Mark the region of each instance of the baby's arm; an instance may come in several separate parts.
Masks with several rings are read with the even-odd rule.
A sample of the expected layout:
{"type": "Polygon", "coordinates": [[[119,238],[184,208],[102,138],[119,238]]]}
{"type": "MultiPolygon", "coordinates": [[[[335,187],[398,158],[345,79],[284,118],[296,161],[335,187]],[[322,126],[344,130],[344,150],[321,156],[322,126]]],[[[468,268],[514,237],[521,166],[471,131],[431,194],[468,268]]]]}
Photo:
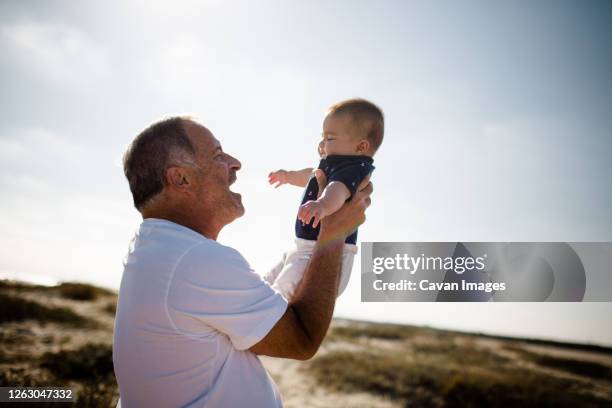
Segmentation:
{"type": "Polygon", "coordinates": [[[269,183],[273,185],[276,183],[275,188],[287,183],[296,186],[301,187],[305,187],[308,183],[313,171],[313,168],[303,168],[305,169],[293,171],[279,170],[270,173],[268,177],[269,183]]]}
{"type": "Polygon", "coordinates": [[[313,228],[316,228],[322,218],[332,214],[341,208],[344,203],[350,196],[350,191],[343,182],[333,181],[325,187],[320,197],[315,201],[309,201],[301,206],[298,213],[298,217],[303,223],[308,224],[314,217],[313,228]]]}

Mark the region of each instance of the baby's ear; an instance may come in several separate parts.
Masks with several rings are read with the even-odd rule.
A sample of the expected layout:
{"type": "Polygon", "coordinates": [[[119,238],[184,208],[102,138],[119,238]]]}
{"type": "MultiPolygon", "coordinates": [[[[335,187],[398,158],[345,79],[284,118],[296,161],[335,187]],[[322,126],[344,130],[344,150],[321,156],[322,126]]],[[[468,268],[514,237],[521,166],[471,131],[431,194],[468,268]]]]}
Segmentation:
{"type": "Polygon", "coordinates": [[[370,147],[370,142],[366,139],[362,139],[357,146],[357,152],[360,153],[365,153],[369,151],[370,147]]]}

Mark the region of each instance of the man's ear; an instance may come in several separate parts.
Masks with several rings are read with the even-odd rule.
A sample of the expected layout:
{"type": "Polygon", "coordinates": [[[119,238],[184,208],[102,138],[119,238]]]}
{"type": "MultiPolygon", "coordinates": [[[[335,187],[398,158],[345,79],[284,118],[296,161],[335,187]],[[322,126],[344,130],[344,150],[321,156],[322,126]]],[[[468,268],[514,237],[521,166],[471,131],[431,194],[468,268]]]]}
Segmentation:
{"type": "Polygon", "coordinates": [[[165,178],[167,185],[173,188],[181,190],[187,190],[191,188],[190,177],[185,168],[175,166],[171,166],[166,169],[165,174],[165,178]]]}
{"type": "Polygon", "coordinates": [[[370,142],[366,139],[362,139],[357,146],[357,152],[360,153],[365,153],[369,151],[370,147],[370,142]]]}

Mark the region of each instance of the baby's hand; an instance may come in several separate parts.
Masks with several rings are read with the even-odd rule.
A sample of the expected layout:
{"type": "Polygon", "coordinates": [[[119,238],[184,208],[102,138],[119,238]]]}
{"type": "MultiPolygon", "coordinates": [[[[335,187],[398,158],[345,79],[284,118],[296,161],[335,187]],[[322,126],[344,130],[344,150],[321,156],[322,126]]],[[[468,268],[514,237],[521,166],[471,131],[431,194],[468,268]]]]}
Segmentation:
{"type": "Polygon", "coordinates": [[[271,172],[268,176],[268,180],[270,184],[277,188],[282,185],[287,183],[288,181],[287,171],[282,169],[274,172],[271,172]],[[276,185],[274,184],[277,183],[276,185]]]}
{"type": "Polygon", "coordinates": [[[313,228],[317,227],[321,219],[325,216],[324,207],[322,203],[318,201],[313,201],[311,200],[300,206],[298,213],[298,218],[305,224],[309,224],[314,217],[313,228]]]}

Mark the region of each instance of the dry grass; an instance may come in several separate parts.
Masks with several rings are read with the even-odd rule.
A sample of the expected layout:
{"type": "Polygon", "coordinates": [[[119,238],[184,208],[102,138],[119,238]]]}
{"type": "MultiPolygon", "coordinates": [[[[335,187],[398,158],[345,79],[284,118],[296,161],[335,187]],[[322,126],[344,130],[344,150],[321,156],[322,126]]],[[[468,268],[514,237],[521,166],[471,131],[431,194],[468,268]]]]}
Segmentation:
{"type": "Polygon", "coordinates": [[[612,368],[606,365],[595,362],[578,360],[577,359],[565,358],[531,352],[520,347],[514,346],[508,346],[507,349],[520,354],[523,357],[541,366],[565,371],[576,375],[588,377],[596,379],[612,381],[612,368]]]}
{"type": "Polygon", "coordinates": [[[90,301],[95,300],[98,296],[101,290],[94,286],[86,284],[78,283],[62,283],[55,288],[59,293],[61,297],[68,299],[84,301],[90,301]]]}
{"type": "Polygon", "coordinates": [[[117,405],[118,392],[113,370],[111,345],[112,337],[112,326],[108,324],[108,317],[87,313],[97,308],[84,305],[101,303],[98,309],[104,310],[107,306],[116,302],[116,294],[90,285],[68,283],[52,287],[0,281],[0,386],[59,386],[74,387],[76,396],[76,403],[63,404],[53,403],[36,405],[47,406],[107,407],[117,405]],[[104,341],[99,344],[81,344],[92,336],[104,341]]]}
{"type": "MultiPolygon", "coordinates": [[[[612,406],[612,391],[611,360],[597,361],[598,356],[611,356],[610,350],[601,347],[563,344],[544,344],[535,340],[529,341],[546,350],[566,350],[579,349],[581,353],[591,353],[584,360],[533,352],[523,349],[516,340],[411,326],[335,320],[321,350],[314,359],[306,363],[268,358],[266,365],[279,383],[281,394],[288,397],[287,408],[308,406],[361,407],[382,406],[439,407],[521,406],[532,407],[587,407],[612,406]]],[[[90,285],[67,283],[53,287],[48,287],[0,281],[0,386],[69,386],[75,388],[77,402],[68,406],[87,407],[114,407],[119,397],[112,364],[112,319],[116,310],[116,294],[90,285]],[[89,343],[94,337],[97,344],[89,343]]]]}
{"type": "Polygon", "coordinates": [[[92,380],[99,381],[105,379],[113,374],[112,350],[111,347],[105,344],[88,344],[76,350],[62,350],[56,353],[48,352],[43,355],[40,360],[40,366],[49,370],[59,379],[92,380]]]}
{"type": "MultiPolygon", "coordinates": [[[[426,360],[420,361],[412,358],[404,351],[364,351],[357,352],[332,351],[314,359],[308,366],[308,370],[318,381],[319,385],[336,392],[366,392],[388,397],[410,407],[505,407],[512,406],[535,407],[590,407],[609,406],[610,401],[583,392],[583,388],[577,388],[574,382],[511,366],[481,365],[474,369],[469,366],[459,366],[443,363],[448,355],[447,350],[441,350],[439,363],[432,363],[426,360]]],[[[454,361],[461,361],[464,357],[452,356],[454,361]]],[[[476,360],[491,361],[487,356],[476,360]]]]}
{"type": "Polygon", "coordinates": [[[108,314],[112,316],[115,316],[116,312],[116,308],[117,306],[116,301],[112,301],[105,305],[103,310],[108,314]]]}
{"type": "Polygon", "coordinates": [[[21,298],[16,296],[0,293],[0,323],[13,322],[19,322],[27,320],[35,320],[41,322],[55,322],[64,324],[75,327],[88,328],[93,328],[97,326],[96,322],[79,315],[68,308],[56,307],[49,307],[40,303],[21,298]]]}
{"type": "Polygon", "coordinates": [[[405,326],[390,324],[366,324],[359,322],[351,322],[350,324],[344,325],[338,325],[331,328],[329,335],[332,338],[352,340],[362,338],[376,338],[388,340],[403,340],[408,339],[422,332],[424,329],[412,326],[405,326]]]}

